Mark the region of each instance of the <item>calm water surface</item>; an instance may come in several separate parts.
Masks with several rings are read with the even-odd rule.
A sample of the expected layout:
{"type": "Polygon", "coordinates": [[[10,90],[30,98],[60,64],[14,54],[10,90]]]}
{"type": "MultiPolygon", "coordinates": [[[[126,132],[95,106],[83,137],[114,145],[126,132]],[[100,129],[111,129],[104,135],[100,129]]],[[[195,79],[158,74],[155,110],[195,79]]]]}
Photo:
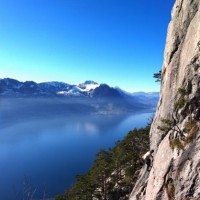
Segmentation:
{"type": "Polygon", "coordinates": [[[63,110],[61,109],[57,112],[52,111],[52,108],[44,110],[40,113],[41,109],[34,109],[38,106],[29,106],[20,102],[13,103],[13,101],[1,101],[0,116],[0,199],[5,200],[15,200],[20,199],[25,187],[23,184],[28,182],[31,186],[32,190],[37,189],[36,198],[41,197],[44,190],[51,197],[64,192],[75,180],[75,175],[85,173],[91,166],[96,154],[100,149],[112,147],[115,143],[126,135],[128,131],[137,128],[144,127],[152,115],[151,112],[123,115],[101,115],[88,113],[86,112],[82,113],[71,111],[67,108],[63,110]]]}

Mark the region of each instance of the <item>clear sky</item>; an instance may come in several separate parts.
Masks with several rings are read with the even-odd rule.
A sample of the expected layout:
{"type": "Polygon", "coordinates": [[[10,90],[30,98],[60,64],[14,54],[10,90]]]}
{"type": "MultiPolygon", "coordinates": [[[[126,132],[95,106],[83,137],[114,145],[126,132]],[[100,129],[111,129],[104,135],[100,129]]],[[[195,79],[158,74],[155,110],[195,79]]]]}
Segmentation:
{"type": "Polygon", "coordinates": [[[71,84],[75,84],[89,80],[93,80],[99,83],[106,83],[113,87],[117,86],[130,92],[141,91],[159,91],[159,84],[154,82],[152,77],[153,73],[158,72],[162,66],[167,27],[171,17],[171,10],[175,0],[0,0],[0,78],[8,77],[17,79],[21,81],[29,80],[33,80],[37,82],[50,81],[63,81],[71,84]]]}

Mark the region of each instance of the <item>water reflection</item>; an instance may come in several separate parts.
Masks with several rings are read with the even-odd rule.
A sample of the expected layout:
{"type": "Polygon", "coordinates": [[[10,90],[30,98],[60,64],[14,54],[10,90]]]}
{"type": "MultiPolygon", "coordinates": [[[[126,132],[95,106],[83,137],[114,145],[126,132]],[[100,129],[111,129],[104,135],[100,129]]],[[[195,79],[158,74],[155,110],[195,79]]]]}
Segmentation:
{"type": "Polygon", "coordinates": [[[99,129],[94,123],[88,122],[80,123],[80,122],[76,124],[75,123],[75,127],[76,133],[83,134],[81,133],[85,133],[89,135],[95,135],[99,133],[99,129]]]}
{"type": "Polygon", "coordinates": [[[20,99],[20,103],[11,101],[1,102],[0,112],[2,116],[0,120],[0,199],[11,200],[16,199],[16,192],[22,191],[22,182],[24,175],[29,176],[34,187],[42,187],[45,185],[50,197],[63,192],[74,182],[75,175],[85,173],[91,165],[97,151],[102,148],[107,148],[113,146],[117,140],[122,139],[128,131],[136,127],[138,128],[144,126],[152,114],[150,113],[140,113],[140,114],[109,116],[95,115],[88,112],[83,115],[83,113],[73,113],[77,108],[70,107],[72,113],[68,110],[64,113],[59,104],[57,109],[55,104],[52,109],[44,108],[44,102],[24,102],[20,99]],[[51,111],[56,109],[56,112],[51,111]],[[39,108],[37,108],[37,103],[39,108]]]}

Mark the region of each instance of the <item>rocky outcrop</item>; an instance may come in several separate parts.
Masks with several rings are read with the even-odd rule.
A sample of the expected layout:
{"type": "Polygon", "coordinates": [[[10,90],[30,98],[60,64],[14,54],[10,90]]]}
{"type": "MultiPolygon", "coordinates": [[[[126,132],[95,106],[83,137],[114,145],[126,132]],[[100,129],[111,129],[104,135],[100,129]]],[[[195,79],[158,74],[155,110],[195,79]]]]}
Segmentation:
{"type": "Polygon", "coordinates": [[[130,200],[168,200],[187,200],[191,199],[196,200],[200,199],[200,113],[200,0],[176,0],[175,4],[172,11],[172,19],[169,25],[165,51],[164,61],[162,71],[161,92],[160,99],[150,132],[151,149],[155,150],[153,165],[150,173],[146,171],[145,167],[142,169],[140,178],[136,184],[130,196],[130,200]]]}

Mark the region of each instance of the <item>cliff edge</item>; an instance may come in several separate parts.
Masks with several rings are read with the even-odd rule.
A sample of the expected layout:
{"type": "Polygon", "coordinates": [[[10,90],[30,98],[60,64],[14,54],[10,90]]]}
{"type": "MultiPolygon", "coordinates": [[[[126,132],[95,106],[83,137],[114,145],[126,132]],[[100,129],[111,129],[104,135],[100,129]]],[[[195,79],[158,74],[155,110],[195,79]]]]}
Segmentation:
{"type": "Polygon", "coordinates": [[[160,98],[157,109],[150,132],[150,139],[151,147],[154,151],[153,165],[150,172],[146,171],[145,165],[141,171],[140,176],[130,196],[130,200],[187,200],[191,199],[196,200],[200,200],[200,111],[200,0],[176,0],[175,4],[172,11],[172,19],[169,25],[165,50],[164,61],[162,69],[161,92],[160,98]]]}

